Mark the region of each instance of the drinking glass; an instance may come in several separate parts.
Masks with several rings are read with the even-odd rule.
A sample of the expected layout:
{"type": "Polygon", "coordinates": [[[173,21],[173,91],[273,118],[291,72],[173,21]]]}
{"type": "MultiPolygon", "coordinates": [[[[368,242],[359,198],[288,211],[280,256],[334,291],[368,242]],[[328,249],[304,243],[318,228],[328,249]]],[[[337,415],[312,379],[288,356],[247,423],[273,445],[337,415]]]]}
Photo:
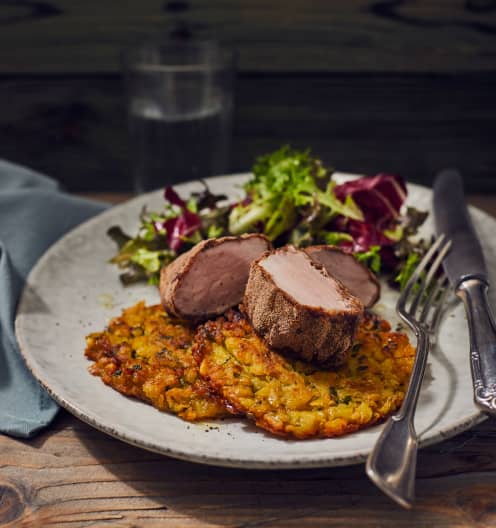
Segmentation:
{"type": "Polygon", "coordinates": [[[225,173],[228,169],[233,103],[233,86],[235,67],[235,52],[228,47],[212,40],[170,40],[162,42],[148,42],[126,51],[123,55],[123,60],[133,164],[133,184],[137,193],[177,183],[225,173]]]}

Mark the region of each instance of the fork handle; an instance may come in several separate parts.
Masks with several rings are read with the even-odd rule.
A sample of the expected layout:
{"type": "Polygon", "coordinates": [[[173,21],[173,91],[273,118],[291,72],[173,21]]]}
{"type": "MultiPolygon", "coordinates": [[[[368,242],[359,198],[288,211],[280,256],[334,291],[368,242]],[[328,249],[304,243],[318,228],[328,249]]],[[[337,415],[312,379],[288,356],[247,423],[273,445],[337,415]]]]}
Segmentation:
{"type": "Polygon", "coordinates": [[[385,493],[403,507],[411,509],[415,498],[415,483],[418,442],[411,418],[407,415],[394,415],[387,421],[374,448],[367,459],[366,466],[366,472],[370,479],[385,493]]]}
{"type": "Polygon", "coordinates": [[[479,409],[487,413],[496,415],[496,327],[487,298],[488,283],[484,280],[479,278],[468,278],[461,282],[456,291],[457,296],[461,298],[465,306],[468,320],[470,339],[470,355],[471,367],[474,389],[474,400],[479,409]]]}
{"type": "Polygon", "coordinates": [[[409,508],[413,505],[414,499],[416,468],[416,461],[418,444],[413,419],[425,370],[430,345],[429,336],[423,328],[419,327],[416,332],[417,340],[417,352],[408,388],[400,410],[388,420],[367,460],[366,467],[366,472],[369,477],[380,489],[405,508],[409,508]]]}

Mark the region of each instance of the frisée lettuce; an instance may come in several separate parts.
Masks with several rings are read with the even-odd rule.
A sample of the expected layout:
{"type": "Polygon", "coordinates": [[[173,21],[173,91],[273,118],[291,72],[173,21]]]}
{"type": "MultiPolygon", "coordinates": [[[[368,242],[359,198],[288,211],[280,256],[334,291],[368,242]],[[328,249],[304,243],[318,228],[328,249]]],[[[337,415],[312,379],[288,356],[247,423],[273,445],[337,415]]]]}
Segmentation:
{"type": "Polygon", "coordinates": [[[252,232],[264,233],[277,247],[289,243],[302,247],[317,244],[331,244],[353,254],[376,273],[386,273],[398,285],[404,285],[413,269],[412,265],[424,252],[424,242],[414,240],[418,229],[427,215],[410,207],[403,211],[407,192],[405,182],[398,175],[380,174],[373,177],[362,177],[339,184],[332,179],[332,172],[308,150],[301,151],[285,146],[276,151],[259,157],[254,164],[251,177],[244,186],[244,194],[236,203],[228,203],[225,195],[213,195],[205,183],[203,191],[181,198],[170,186],[164,190],[164,208],[160,211],[141,211],[138,233],[132,238],[115,225],[107,232],[118,245],[118,251],[111,261],[122,269],[120,277],[124,285],[144,279],[155,285],[158,281],[160,269],[203,239],[252,232]]]}

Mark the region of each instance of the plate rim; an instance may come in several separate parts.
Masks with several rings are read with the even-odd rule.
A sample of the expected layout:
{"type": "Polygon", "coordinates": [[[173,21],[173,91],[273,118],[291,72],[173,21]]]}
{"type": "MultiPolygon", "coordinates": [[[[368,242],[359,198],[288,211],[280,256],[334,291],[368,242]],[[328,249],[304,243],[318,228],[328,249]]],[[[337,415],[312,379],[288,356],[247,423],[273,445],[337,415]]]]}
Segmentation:
{"type": "MultiPolygon", "coordinates": [[[[124,432],[102,423],[94,416],[52,389],[44,376],[43,369],[38,369],[31,357],[24,338],[21,315],[22,309],[27,300],[28,287],[32,284],[30,280],[58,248],[65,243],[66,239],[82,228],[86,229],[121,210],[127,208],[131,202],[146,200],[146,197],[156,196],[160,189],[140,194],[114,206],[110,207],[71,229],[45,250],[29,272],[16,308],[15,333],[20,354],[28,369],[37,381],[58,404],[77,418],[105,434],[129,444],[149,451],[186,461],[221,467],[262,470],[279,469],[298,469],[334,467],[358,464],[364,462],[370,452],[370,448],[358,451],[351,455],[320,457],[313,455],[304,455],[298,460],[284,460],[256,458],[244,459],[207,455],[165,446],[144,440],[136,439],[124,432]]],[[[419,439],[419,447],[425,447],[450,438],[487,419],[487,415],[475,408],[473,413],[439,430],[434,435],[419,439]]],[[[207,183],[211,181],[235,177],[239,179],[249,176],[250,172],[244,172],[216,176],[206,179],[207,183]]],[[[428,192],[433,192],[429,187],[407,182],[408,186],[415,187],[428,192]]],[[[493,216],[471,205],[471,209],[494,221],[493,216]]],[[[345,173],[334,173],[349,178],[357,177],[357,174],[345,173]]],[[[189,184],[195,182],[183,182],[189,184]]],[[[381,423],[376,427],[382,427],[381,423]]]]}

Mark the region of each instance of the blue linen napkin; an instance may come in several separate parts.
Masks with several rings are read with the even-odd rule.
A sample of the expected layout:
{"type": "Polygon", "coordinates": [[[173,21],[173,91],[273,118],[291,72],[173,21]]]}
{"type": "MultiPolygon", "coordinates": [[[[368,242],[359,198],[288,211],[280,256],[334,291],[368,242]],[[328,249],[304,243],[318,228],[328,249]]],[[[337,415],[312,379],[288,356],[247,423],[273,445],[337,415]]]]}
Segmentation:
{"type": "Polygon", "coordinates": [[[51,422],[59,408],[28,371],[19,353],[14,331],[14,322],[17,304],[27,274],[44,251],[67,231],[108,206],[61,193],[56,182],[31,170],[0,160],[0,432],[19,437],[30,437],[51,422]]]}

